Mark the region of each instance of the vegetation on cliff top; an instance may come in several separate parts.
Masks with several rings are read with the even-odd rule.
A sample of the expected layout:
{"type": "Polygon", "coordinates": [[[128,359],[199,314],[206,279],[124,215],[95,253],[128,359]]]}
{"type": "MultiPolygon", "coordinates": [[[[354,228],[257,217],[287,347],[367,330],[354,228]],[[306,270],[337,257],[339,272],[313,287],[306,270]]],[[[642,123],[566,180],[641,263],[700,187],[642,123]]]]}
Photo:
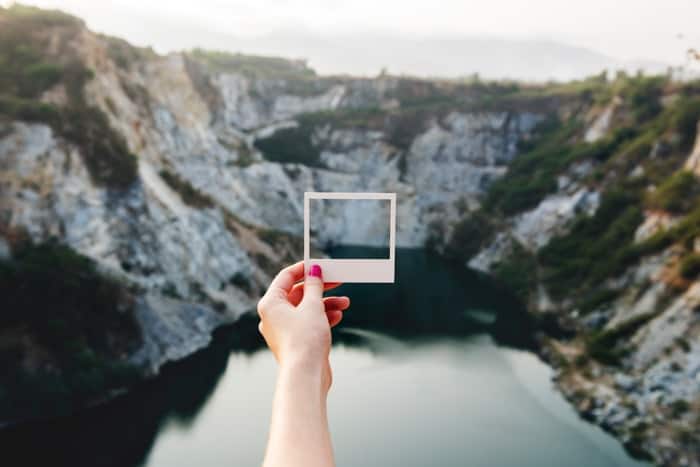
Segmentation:
{"type": "Polygon", "coordinates": [[[237,72],[254,79],[303,80],[316,77],[316,73],[302,60],[292,60],[278,57],[258,56],[218,51],[207,50],[196,48],[189,53],[193,58],[206,64],[214,72],[237,72]]]}
{"type": "Polygon", "coordinates": [[[123,138],[110,127],[107,116],[99,109],[86,103],[83,94],[84,85],[92,76],[92,72],[86,68],[69,43],[76,38],[83,26],[82,21],[64,13],[17,5],[0,10],[0,118],[48,123],[57,133],[78,146],[82,157],[94,181],[107,187],[121,189],[128,187],[137,177],[136,159],[129,151],[123,138]],[[43,93],[62,85],[66,95],[66,105],[47,103],[43,93]]]}

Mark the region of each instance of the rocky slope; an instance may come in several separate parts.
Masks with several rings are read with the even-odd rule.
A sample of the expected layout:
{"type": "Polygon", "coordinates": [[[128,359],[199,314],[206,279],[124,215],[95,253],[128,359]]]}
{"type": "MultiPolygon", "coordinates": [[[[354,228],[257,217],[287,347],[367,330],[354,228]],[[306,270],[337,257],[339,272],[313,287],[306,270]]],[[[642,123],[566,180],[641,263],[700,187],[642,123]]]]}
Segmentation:
{"type": "MultiPolygon", "coordinates": [[[[434,82],[382,76],[372,79],[320,77],[300,62],[199,51],[162,56],[89,31],[76,19],[56,13],[18,8],[0,11],[0,46],[16,66],[0,73],[0,216],[3,262],[19,261],[22,241],[41,246],[52,239],[93,260],[101,273],[129,286],[132,297],[128,313],[140,332],[116,358],[148,373],[207,344],[212,329],[251,308],[277,267],[300,257],[303,191],[392,191],[398,194],[398,246],[430,247],[499,278],[523,299],[540,324],[543,353],[558,370],[557,383],[582,413],[619,436],[631,451],[663,465],[700,465],[698,451],[700,372],[697,275],[700,270],[696,238],[700,233],[698,184],[700,89],[696,83],[675,83],[662,78],[597,76],[581,82],[540,87],[478,82],[434,82]],[[32,52],[16,56],[18,40],[32,52]]],[[[315,232],[321,245],[351,238],[354,243],[371,243],[380,211],[363,211],[364,223],[355,222],[352,212],[326,210],[330,227],[315,232]]]]}
{"type": "MultiPolygon", "coordinates": [[[[3,262],[18,269],[26,245],[62,244],[93,261],[99,272],[133,291],[128,313],[139,332],[127,350],[103,356],[137,368],[143,373],[155,373],[164,362],[181,358],[208,344],[212,330],[252,308],[271,275],[283,264],[300,259],[303,191],[393,191],[398,193],[398,246],[422,246],[437,230],[446,236],[452,220],[474,207],[490,182],[502,175],[517,152],[517,141],[529,136],[542,116],[538,110],[498,108],[485,110],[479,96],[502,93],[498,86],[484,94],[467,86],[384,77],[376,79],[319,78],[301,63],[198,51],[161,56],[88,31],[79,20],[60,13],[17,7],[0,11],[0,45],[7,62],[16,64],[0,75],[0,166],[3,262]],[[27,90],[20,85],[27,79],[37,83],[27,90]]],[[[384,220],[379,210],[362,213],[366,222],[359,224],[347,212],[326,210],[327,226],[346,226],[348,231],[325,227],[315,233],[322,244],[350,238],[356,243],[371,243],[376,221],[384,220]]],[[[49,356],[57,351],[31,326],[24,344],[0,350],[25,354],[39,347],[49,356]]],[[[77,354],[64,361],[45,360],[49,373],[63,374],[72,367],[77,354]]],[[[96,350],[82,336],[75,352],[96,350]]],[[[20,369],[34,375],[34,364],[20,369]]],[[[78,375],[93,369],[78,366],[78,375]]]]}
{"type": "Polygon", "coordinates": [[[519,156],[528,160],[530,174],[545,172],[554,183],[545,188],[518,178],[518,159],[505,178],[494,184],[481,211],[470,215],[475,219],[499,219],[481,237],[484,241],[466,254],[470,266],[493,274],[512,285],[542,324],[543,355],[558,368],[556,383],[584,415],[620,437],[632,454],[651,459],[660,465],[700,465],[700,405],[700,328],[698,274],[698,180],[697,161],[700,142],[700,99],[696,83],[673,83],[661,78],[636,78],[638,83],[612,86],[614,92],[582,118],[580,128],[570,133],[563,126],[549,133],[556,140],[562,130],[567,134],[555,156],[568,162],[552,166],[546,150],[519,156]],[[533,201],[523,205],[521,196],[532,196],[533,201]],[[519,198],[508,198],[515,191],[519,198]]]}

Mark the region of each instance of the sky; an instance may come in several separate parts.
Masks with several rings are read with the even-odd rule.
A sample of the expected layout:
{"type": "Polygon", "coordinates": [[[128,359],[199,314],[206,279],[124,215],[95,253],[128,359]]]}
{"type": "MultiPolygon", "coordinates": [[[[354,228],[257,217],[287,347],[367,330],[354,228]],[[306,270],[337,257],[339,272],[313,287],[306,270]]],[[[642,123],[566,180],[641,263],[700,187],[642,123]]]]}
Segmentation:
{"type": "Polygon", "coordinates": [[[92,29],[125,38],[140,45],[155,45],[158,52],[166,52],[187,45],[186,37],[145,35],[143,31],[169,28],[173,30],[199,30],[251,39],[272,34],[302,33],[325,38],[363,34],[377,34],[414,39],[439,39],[481,36],[497,38],[549,40],[590,49],[617,60],[634,61],[646,60],[675,65],[684,64],[686,50],[691,47],[700,48],[700,0],[595,0],[577,1],[555,0],[266,0],[149,0],[26,0],[25,3],[65,10],[84,18],[92,29]]]}

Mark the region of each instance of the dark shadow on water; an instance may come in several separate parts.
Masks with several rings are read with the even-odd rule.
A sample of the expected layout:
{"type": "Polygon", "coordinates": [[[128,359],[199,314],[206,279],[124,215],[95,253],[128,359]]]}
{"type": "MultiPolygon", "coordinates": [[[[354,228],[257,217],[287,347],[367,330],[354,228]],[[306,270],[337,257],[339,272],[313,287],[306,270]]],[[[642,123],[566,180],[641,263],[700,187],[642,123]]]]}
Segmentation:
{"type": "MultiPolygon", "coordinates": [[[[404,338],[458,336],[489,332],[502,344],[522,348],[533,348],[533,325],[525,310],[513,295],[484,275],[467,269],[460,263],[451,263],[440,257],[423,250],[407,249],[397,249],[396,262],[396,279],[394,284],[346,284],[331,292],[337,295],[348,295],[352,300],[352,307],[345,315],[341,325],[372,330],[404,338]]],[[[332,257],[360,257],[372,248],[362,247],[340,247],[329,251],[332,257]]]]}
{"type": "MultiPolygon", "coordinates": [[[[257,315],[248,315],[234,325],[218,330],[211,346],[183,361],[166,366],[158,378],[140,385],[134,390],[110,403],[70,417],[31,423],[0,431],[0,447],[5,465],[30,465],[114,467],[139,466],[145,461],[162,426],[174,422],[184,426],[190,426],[215,389],[226,369],[228,358],[232,352],[251,354],[263,348],[264,344],[257,331],[257,315]]],[[[347,284],[336,290],[333,294],[348,294],[352,299],[352,306],[334,334],[335,343],[357,346],[365,346],[365,339],[351,332],[343,332],[343,327],[380,332],[403,340],[462,336],[490,332],[501,342],[522,347],[531,346],[531,326],[521,308],[513,298],[484,277],[420,250],[397,250],[397,279],[395,284],[347,284]]],[[[335,251],[335,255],[366,257],[372,253],[361,249],[350,251],[335,251]]]]}
{"type": "Polygon", "coordinates": [[[149,452],[161,426],[172,421],[184,427],[191,426],[199,412],[213,392],[224,372],[231,351],[250,353],[264,345],[252,331],[258,324],[251,318],[247,318],[240,323],[217,331],[211,346],[182,361],[165,366],[158,378],[140,385],[127,395],[120,397],[108,404],[84,411],[74,416],[30,423],[0,431],[0,450],[5,461],[2,465],[101,466],[137,466],[142,464],[149,452]]]}

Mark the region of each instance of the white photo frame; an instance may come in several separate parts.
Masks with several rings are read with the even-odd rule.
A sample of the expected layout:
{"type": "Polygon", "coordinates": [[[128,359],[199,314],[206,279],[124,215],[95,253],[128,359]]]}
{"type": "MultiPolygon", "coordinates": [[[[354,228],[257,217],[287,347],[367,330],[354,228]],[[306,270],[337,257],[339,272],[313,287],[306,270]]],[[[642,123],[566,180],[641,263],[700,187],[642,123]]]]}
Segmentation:
{"type": "Polygon", "coordinates": [[[341,192],[304,192],[304,265],[305,275],[308,274],[311,264],[318,264],[322,269],[323,278],[324,282],[366,283],[395,283],[395,246],[396,224],[396,193],[363,193],[341,192]],[[389,244],[389,259],[346,259],[310,258],[310,203],[311,199],[322,200],[386,200],[390,201],[389,244]]]}

